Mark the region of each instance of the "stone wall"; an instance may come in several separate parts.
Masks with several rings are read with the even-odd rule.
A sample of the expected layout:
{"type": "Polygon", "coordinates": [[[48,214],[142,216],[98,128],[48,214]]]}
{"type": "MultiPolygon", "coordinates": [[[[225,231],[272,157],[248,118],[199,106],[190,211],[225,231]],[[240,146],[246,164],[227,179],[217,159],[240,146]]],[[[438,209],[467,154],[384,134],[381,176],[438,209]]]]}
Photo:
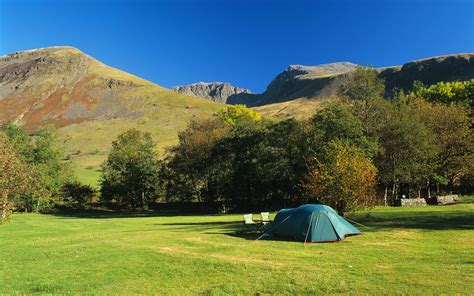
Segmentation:
{"type": "Polygon", "coordinates": [[[437,204],[440,205],[451,204],[456,202],[460,200],[459,199],[458,195],[446,195],[442,196],[437,196],[436,199],[437,204]]]}
{"type": "Polygon", "coordinates": [[[416,198],[412,199],[400,199],[398,205],[401,206],[426,206],[427,204],[425,199],[421,198],[416,198]]]}

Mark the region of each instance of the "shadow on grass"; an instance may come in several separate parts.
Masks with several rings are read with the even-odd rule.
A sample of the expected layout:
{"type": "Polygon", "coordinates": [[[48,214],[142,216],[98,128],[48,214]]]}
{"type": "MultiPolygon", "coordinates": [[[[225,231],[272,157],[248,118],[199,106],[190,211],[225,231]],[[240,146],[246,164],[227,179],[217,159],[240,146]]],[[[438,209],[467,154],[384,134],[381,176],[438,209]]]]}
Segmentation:
{"type": "Polygon", "coordinates": [[[168,230],[173,231],[182,231],[187,232],[192,231],[201,232],[205,234],[213,234],[226,235],[235,237],[242,238],[249,240],[254,240],[258,238],[262,233],[260,230],[254,227],[249,227],[244,225],[243,222],[230,221],[222,222],[217,221],[215,222],[194,222],[172,223],[167,223],[155,224],[162,226],[171,226],[168,230]]]}
{"type": "Polygon", "coordinates": [[[153,210],[120,210],[98,209],[81,209],[63,208],[59,208],[45,214],[49,215],[67,218],[88,218],[92,219],[99,218],[130,218],[163,217],[186,216],[209,216],[213,214],[194,213],[180,212],[175,211],[153,210]]]}
{"type": "MultiPolygon", "coordinates": [[[[358,224],[354,225],[364,232],[389,231],[393,229],[414,229],[431,231],[444,230],[474,230],[474,213],[465,209],[452,209],[447,206],[441,212],[439,207],[431,209],[426,208],[421,211],[419,209],[399,211],[373,212],[369,215],[357,214],[349,217],[350,219],[360,223],[368,227],[362,227],[358,224]]],[[[196,231],[203,232],[207,234],[220,234],[250,240],[256,240],[261,234],[258,230],[244,227],[243,222],[217,222],[167,223],[161,225],[173,226],[169,231],[196,231]]]]}
{"type": "MultiPolygon", "coordinates": [[[[443,206],[441,211],[439,207],[430,208],[399,209],[379,211],[375,211],[368,215],[361,213],[357,213],[347,217],[353,220],[364,225],[368,226],[368,228],[356,226],[364,232],[374,232],[395,229],[445,230],[474,230],[474,213],[464,208],[456,208],[449,206],[443,206]]],[[[257,229],[253,228],[245,227],[241,221],[203,221],[201,222],[183,222],[161,223],[152,224],[162,230],[166,230],[172,232],[190,232],[194,231],[209,234],[220,234],[244,239],[253,240],[259,237],[260,233],[257,229]]],[[[95,209],[81,210],[66,208],[61,208],[49,214],[65,218],[90,218],[94,219],[113,218],[167,217],[192,216],[211,216],[208,214],[184,213],[172,211],[115,211],[103,209],[95,209]]]]}
{"type": "Polygon", "coordinates": [[[376,212],[369,215],[357,215],[348,217],[370,228],[360,227],[363,231],[375,231],[395,229],[409,229],[432,230],[474,230],[474,213],[472,212],[449,210],[444,211],[418,211],[414,210],[390,212],[376,212]]]}

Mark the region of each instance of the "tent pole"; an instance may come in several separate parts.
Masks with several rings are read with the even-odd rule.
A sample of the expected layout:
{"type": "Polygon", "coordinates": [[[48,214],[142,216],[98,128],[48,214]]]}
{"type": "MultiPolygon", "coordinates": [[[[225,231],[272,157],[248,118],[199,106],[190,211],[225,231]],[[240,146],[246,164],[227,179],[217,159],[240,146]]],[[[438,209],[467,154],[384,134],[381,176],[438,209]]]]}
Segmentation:
{"type": "Polygon", "coordinates": [[[344,219],[355,224],[359,225],[363,227],[367,227],[365,228],[370,229],[370,227],[369,227],[357,222],[345,217],[343,217],[344,219]]]}
{"type": "MultiPolygon", "coordinates": [[[[289,216],[287,217],[276,226],[275,227],[275,228],[282,224],[284,222],[292,216],[289,216]]],[[[266,232],[266,230],[262,235],[257,238],[256,240],[258,240],[263,237],[266,232]]]]}
{"type": "Polygon", "coordinates": [[[303,246],[305,247],[306,242],[308,237],[309,231],[310,228],[313,220],[313,216],[314,212],[312,212],[312,213],[309,225],[307,231],[303,246]]]}

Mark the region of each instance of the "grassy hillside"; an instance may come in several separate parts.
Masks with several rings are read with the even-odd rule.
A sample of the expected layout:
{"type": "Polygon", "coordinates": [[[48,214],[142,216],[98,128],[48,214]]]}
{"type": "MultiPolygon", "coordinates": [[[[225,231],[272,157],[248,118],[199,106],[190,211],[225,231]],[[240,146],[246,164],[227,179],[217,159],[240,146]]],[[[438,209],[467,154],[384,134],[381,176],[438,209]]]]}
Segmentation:
{"type": "Polygon", "coordinates": [[[0,262],[0,294],[33,293],[164,294],[180,295],[193,294],[309,294],[338,293],[361,294],[470,294],[474,289],[474,267],[472,260],[474,204],[448,206],[404,208],[376,208],[368,217],[366,213],[357,213],[350,217],[370,227],[361,229],[364,233],[338,243],[310,244],[282,241],[255,241],[256,234],[242,232],[241,215],[172,216],[156,213],[141,215],[125,215],[102,212],[58,213],[49,215],[31,214],[14,214],[10,222],[0,227],[0,248],[2,255],[0,262]]]}
{"type": "Polygon", "coordinates": [[[252,108],[256,111],[265,116],[277,118],[288,118],[293,117],[301,119],[305,119],[312,116],[328,102],[336,100],[336,97],[324,97],[317,99],[310,99],[302,98],[284,102],[265,105],[252,108]]]}
{"type": "Polygon", "coordinates": [[[133,127],[152,133],[160,151],[165,147],[176,143],[178,131],[184,128],[191,117],[198,116],[209,116],[221,109],[223,105],[206,100],[173,92],[148,81],[114,68],[107,66],[75,48],[69,47],[53,47],[15,53],[0,57],[0,76],[2,80],[0,86],[0,125],[7,122],[14,122],[25,125],[32,133],[47,123],[59,126],[60,138],[68,156],[76,167],[80,178],[91,183],[96,182],[92,176],[97,176],[96,170],[106,157],[112,142],[118,134],[133,127]]]}

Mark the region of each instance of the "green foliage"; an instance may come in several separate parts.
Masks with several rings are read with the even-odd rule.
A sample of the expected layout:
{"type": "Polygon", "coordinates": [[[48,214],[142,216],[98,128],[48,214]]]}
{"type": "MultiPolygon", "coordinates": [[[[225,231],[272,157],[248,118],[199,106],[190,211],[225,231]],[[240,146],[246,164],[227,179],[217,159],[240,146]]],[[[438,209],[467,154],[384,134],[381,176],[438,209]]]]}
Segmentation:
{"type": "Polygon", "coordinates": [[[309,157],[311,149],[314,145],[309,144],[314,137],[309,137],[307,128],[303,122],[294,119],[275,123],[262,121],[253,125],[237,125],[229,129],[221,122],[216,120],[196,122],[191,123],[187,130],[180,135],[180,144],[172,149],[165,165],[168,181],[166,185],[167,200],[182,200],[187,199],[210,202],[217,202],[223,204],[229,209],[248,209],[258,207],[276,207],[301,196],[298,182],[303,178],[307,168],[305,159],[309,157]]]}
{"type": "Polygon", "coordinates": [[[419,82],[415,81],[412,92],[408,93],[410,98],[423,98],[431,102],[439,102],[444,103],[450,105],[459,103],[467,107],[474,107],[474,79],[469,81],[441,82],[430,86],[426,86],[419,82]]]}
{"type": "Polygon", "coordinates": [[[433,179],[434,182],[444,185],[460,185],[460,179],[472,172],[474,168],[474,131],[471,127],[472,122],[470,115],[471,110],[458,104],[449,105],[441,103],[430,103],[425,100],[417,98],[412,98],[409,102],[409,108],[419,115],[419,120],[432,132],[437,149],[434,161],[436,168],[434,173],[447,181],[445,182],[440,182],[441,179],[433,179]]]}
{"type": "Polygon", "coordinates": [[[273,209],[319,200],[332,205],[342,212],[371,205],[375,180],[385,188],[385,198],[391,186],[392,199],[402,194],[412,197],[414,190],[420,196],[423,189],[430,195],[430,187],[444,185],[445,189],[468,185],[472,178],[473,140],[468,110],[459,106],[446,106],[407,96],[401,91],[395,91],[393,100],[383,100],[384,86],[374,69],[359,68],[351,77],[342,90],[345,100],[328,104],[308,121],[294,119],[279,121],[262,120],[257,113],[243,106],[232,106],[220,112],[214,119],[194,119],[179,136],[179,144],[169,150],[161,166],[161,189],[167,201],[196,201],[222,204],[230,210],[273,209]]]}
{"type": "Polygon", "coordinates": [[[61,186],[73,177],[68,163],[64,161],[64,151],[59,147],[57,137],[56,129],[53,127],[46,127],[39,130],[39,131],[34,138],[34,147],[32,153],[32,159],[29,161],[34,164],[44,180],[46,188],[54,195],[60,195],[61,186]]]}
{"type": "Polygon", "coordinates": [[[356,115],[361,119],[366,136],[369,137],[373,136],[374,127],[378,119],[377,107],[379,101],[382,100],[385,88],[384,81],[378,77],[378,75],[375,69],[359,67],[351,75],[348,83],[341,88],[340,92],[343,97],[349,100],[352,105],[356,115]]]}
{"type": "MultiPolygon", "coordinates": [[[[68,163],[63,160],[63,151],[60,149],[56,139],[56,133],[54,128],[48,127],[41,129],[34,137],[30,137],[24,128],[10,124],[6,124],[2,129],[7,141],[11,146],[18,160],[19,165],[18,172],[25,171],[23,175],[32,183],[27,186],[18,186],[9,193],[11,201],[17,210],[33,211],[37,211],[53,206],[51,196],[56,197],[60,195],[60,189],[63,183],[71,177],[68,163]]],[[[21,183],[21,181],[16,182],[21,183]]]]}
{"type": "Polygon", "coordinates": [[[329,143],[336,140],[344,142],[349,145],[354,145],[362,149],[367,155],[372,156],[377,150],[375,141],[371,141],[365,136],[363,124],[359,118],[355,116],[348,106],[340,102],[335,102],[329,104],[323,109],[315,114],[315,115],[311,120],[314,131],[319,143],[329,143]]]}
{"type": "Polygon", "coordinates": [[[378,128],[377,134],[379,141],[380,149],[375,159],[375,163],[379,171],[379,177],[382,184],[386,185],[391,184],[395,187],[403,183],[414,185],[418,185],[426,181],[433,172],[435,167],[434,158],[437,152],[437,147],[434,140],[434,134],[423,123],[420,119],[419,113],[409,107],[406,103],[398,101],[394,101],[388,110],[384,110],[384,115],[385,119],[382,125],[378,128]]]}
{"type": "Polygon", "coordinates": [[[101,183],[101,198],[107,201],[115,201],[121,204],[144,208],[157,197],[159,171],[158,162],[155,151],[155,145],[149,133],[143,133],[135,129],[131,129],[120,135],[117,140],[112,143],[112,148],[107,160],[102,166],[103,172],[101,183]]]}
{"type": "Polygon", "coordinates": [[[341,88],[341,93],[349,99],[359,101],[367,102],[372,100],[383,96],[385,89],[384,81],[378,78],[378,74],[375,69],[366,67],[358,67],[351,75],[349,82],[341,88]]]}
{"type": "Polygon", "coordinates": [[[90,202],[97,192],[91,186],[82,184],[76,181],[63,184],[61,189],[62,195],[65,201],[70,202],[76,203],[82,207],[86,202],[90,202]]]}
{"type": "Polygon", "coordinates": [[[205,201],[211,199],[202,192],[208,187],[207,182],[211,174],[216,173],[212,169],[212,163],[213,161],[211,153],[215,142],[225,136],[229,131],[228,125],[218,118],[195,119],[191,120],[188,126],[183,132],[179,133],[179,145],[170,149],[167,168],[163,172],[167,181],[165,187],[167,200],[192,200],[205,201]]]}
{"type": "Polygon", "coordinates": [[[8,139],[13,146],[15,150],[16,155],[24,160],[28,162],[33,162],[34,146],[29,135],[25,129],[17,125],[16,125],[10,123],[5,125],[2,129],[4,134],[8,139]]]}
{"type": "Polygon", "coordinates": [[[58,195],[62,184],[67,180],[71,178],[72,174],[70,170],[69,163],[64,161],[64,152],[59,146],[57,138],[57,133],[55,128],[51,126],[47,126],[41,129],[31,138],[24,128],[16,125],[8,124],[2,130],[13,146],[16,154],[21,160],[33,166],[35,171],[40,175],[46,189],[54,195],[58,195]]]}
{"type": "Polygon", "coordinates": [[[240,125],[246,125],[254,123],[260,121],[262,118],[260,114],[253,110],[248,108],[244,105],[235,105],[229,106],[225,109],[221,110],[218,114],[222,121],[231,126],[240,125]]]}

